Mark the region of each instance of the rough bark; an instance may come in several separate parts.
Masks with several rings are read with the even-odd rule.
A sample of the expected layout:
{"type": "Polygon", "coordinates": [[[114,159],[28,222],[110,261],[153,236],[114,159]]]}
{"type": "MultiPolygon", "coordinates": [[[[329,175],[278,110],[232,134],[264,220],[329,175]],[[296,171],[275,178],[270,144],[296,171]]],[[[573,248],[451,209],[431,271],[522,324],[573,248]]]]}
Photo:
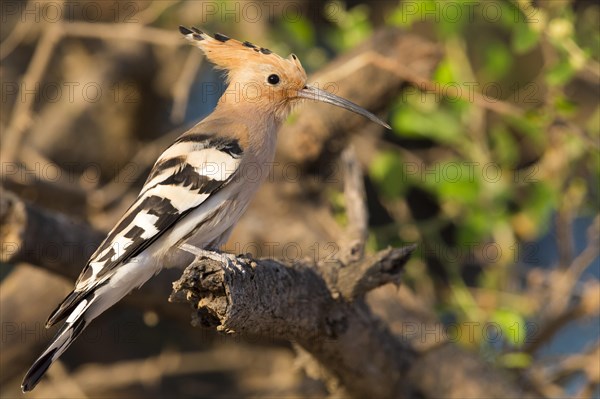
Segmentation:
{"type": "Polygon", "coordinates": [[[407,340],[398,339],[371,311],[364,301],[364,295],[369,291],[389,281],[399,281],[403,267],[414,247],[384,250],[355,264],[298,262],[290,265],[271,259],[257,260],[239,256],[234,267],[199,257],[187,268],[180,279],[174,283],[171,301],[188,301],[194,309],[192,316],[194,325],[208,327],[231,333],[256,335],[274,340],[284,339],[297,343],[330,372],[353,397],[374,397],[379,398],[402,397],[500,398],[529,396],[527,392],[507,381],[506,377],[474,355],[462,350],[450,343],[443,343],[427,350],[418,350],[407,340]]]}
{"type": "Polygon", "coordinates": [[[339,379],[349,392],[358,397],[374,397],[407,396],[406,374],[415,356],[414,350],[404,343],[397,341],[370,311],[362,299],[365,290],[393,279],[398,279],[413,247],[388,249],[366,259],[359,264],[344,265],[335,261],[316,265],[302,262],[289,265],[271,259],[259,260],[239,257],[236,267],[226,267],[212,260],[196,259],[186,270],[180,280],[175,283],[171,301],[189,301],[195,307],[194,324],[215,327],[219,330],[292,341],[298,343],[339,379]],[[346,270],[354,268],[360,271],[350,273],[346,270]],[[346,295],[354,297],[352,301],[347,300],[346,295]],[[370,284],[364,284],[366,277],[370,284]]]}

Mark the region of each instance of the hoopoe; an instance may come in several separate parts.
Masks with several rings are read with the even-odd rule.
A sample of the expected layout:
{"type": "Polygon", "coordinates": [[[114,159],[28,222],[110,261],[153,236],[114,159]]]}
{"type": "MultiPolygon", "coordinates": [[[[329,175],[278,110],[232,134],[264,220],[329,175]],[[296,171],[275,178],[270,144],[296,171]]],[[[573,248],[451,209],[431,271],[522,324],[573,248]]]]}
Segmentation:
{"type": "Polygon", "coordinates": [[[29,369],[22,383],[23,392],[32,390],[53,362],[60,357],[90,322],[161,270],[161,261],[172,248],[218,257],[216,250],[225,242],[255,193],[268,174],[268,169],[274,157],[277,131],[295,103],[305,99],[329,103],[357,113],[389,129],[387,124],[374,115],[349,101],[307,84],[307,76],[297,56],[293,54],[284,59],[268,50],[246,41],[240,42],[218,33],[212,37],[196,28],[179,27],[186,39],[201,49],[215,66],[225,71],[228,85],[215,110],[203,120],[181,136],[160,155],[136,199],[85,265],[72,291],[49,317],[45,327],[49,327],[66,318],[65,322],[49,346],[29,369]],[[254,177],[259,170],[259,178],[247,178],[249,171],[254,177]]]}

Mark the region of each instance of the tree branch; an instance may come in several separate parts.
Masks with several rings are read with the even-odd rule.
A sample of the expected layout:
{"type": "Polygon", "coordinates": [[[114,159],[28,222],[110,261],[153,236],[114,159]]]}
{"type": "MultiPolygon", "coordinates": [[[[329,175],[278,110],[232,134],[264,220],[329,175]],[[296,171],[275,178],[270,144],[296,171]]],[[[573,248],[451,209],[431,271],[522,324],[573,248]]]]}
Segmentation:
{"type": "MultiPolygon", "coordinates": [[[[215,327],[219,330],[295,341],[333,372],[354,395],[364,397],[389,397],[390,393],[406,395],[403,380],[414,353],[411,348],[395,339],[392,335],[372,314],[361,298],[349,303],[341,294],[349,290],[349,280],[344,270],[356,266],[330,262],[318,265],[302,261],[289,265],[270,259],[257,260],[239,256],[234,267],[226,267],[218,262],[200,257],[193,262],[174,285],[170,300],[178,302],[187,301],[194,307],[194,325],[215,327]]],[[[384,250],[365,262],[373,267],[362,267],[372,288],[387,282],[390,274],[400,274],[413,248],[384,250]],[[381,264],[389,264],[392,268],[381,268],[381,264]]],[[[352,290],[356,295],[360,290],[352,290]]]]}
{"type": "Polygon", "coordinates": [[[414,247],[384,250],[356,264],[344,265],[338,262],[314,264],[307,261],[287,264],[271,259],[256,260],[243,256],[237,257],[233,265],[225,265],[212,259],[198,257],[186,269],[180,279],[173,284],[172,302],[187,302],[193,307],[192,319],[195,326],[214,327],[223,332],[265,337],[275,340],[283,339],[297,343],[337,378],[353,397],[411,397],[419,394],[423,397],[483,397],[490,398],[527,397],[532,395],[508,383],[500,372],[485,364],[473,354],[468,353],[449,343],[444,343],[426,351],[418,351],[406,340],[399,340],[373,314],[362,298],[367,292],[390,281],[397,281],[407,260],[414,247]]]}
{"type": "Polygon", "coordinates": [[[345,238],[342,242],[342,262],[347,263],[362,259],[364,255],[364,249],[365,243],[368,237],[368,211],[366,205],[366,197],[361,168],[354,151],[352,147],[348,147],[341,155],[341,159],[344,176],[344,193],[346,213],[348,220],[348,225],[345,238]]]}
{"type": "Polygon", "coordinates": [[[59,213],[46,211],[24,202],[12,193],[0,188],[0,240],[2,244],[2,249],[0,253],[0,261],[6,263],[26,262],[43,266],[51,271],[70,278],[76,277],[95,249],[104,238],[104,234],[93,229],[88,225],[65,216],[59,213]]]}

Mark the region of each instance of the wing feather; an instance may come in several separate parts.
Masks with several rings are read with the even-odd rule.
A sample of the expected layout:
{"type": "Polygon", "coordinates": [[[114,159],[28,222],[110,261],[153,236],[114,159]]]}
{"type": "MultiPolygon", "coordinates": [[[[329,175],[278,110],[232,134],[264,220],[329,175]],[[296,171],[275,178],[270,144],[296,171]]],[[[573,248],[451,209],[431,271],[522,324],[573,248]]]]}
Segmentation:
{"type": "Polygon", "coordinates": [[[92,273],[99,277],[103,276],[118,264],[136,255],[154,241],[177,221],[217,192],[228,182],[238,169],[242,152],[236,140],[213,137],[204,134],[183,136],[167,149],[156,163],[139,197],[111,232],[92,257],[90,263],[105,262],[97,273],[92,273]],[[109,258],[104,252],[111,253],[109,258]]]}
{"type": "Polygon", "coordinates": [[[156,162],[136,201],[126,212],[92,256],[80,275],[75,289],[52,314],[47,325],[52,325],[66,316],[85,294],[108,278],[116,267],[139,254],[173,226],[180,219],[199,206],[229,183],[238,169],[243,151],[236,140],[196,134],[183,136],[170,146],[156,162]]]}

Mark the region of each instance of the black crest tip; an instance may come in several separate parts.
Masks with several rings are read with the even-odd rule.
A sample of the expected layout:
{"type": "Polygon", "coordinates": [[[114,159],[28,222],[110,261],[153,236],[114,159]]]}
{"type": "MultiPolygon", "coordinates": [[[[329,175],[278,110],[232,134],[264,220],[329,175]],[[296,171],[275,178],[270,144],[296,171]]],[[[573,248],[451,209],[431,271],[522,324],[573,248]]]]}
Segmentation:
{"type": "Polygon", "coordinates": [[[214,36],[215,39],[222,42],[226,42],[227,41],[231,39],[227,36],[220,33],[215,33],[214,36]]]}
{"type": "Polygon", "coordinates": [[[186,27],[180,25],[179,28],[180,33],[182,33],[184,35],[192,34],[194,32],[186,27]]]}

